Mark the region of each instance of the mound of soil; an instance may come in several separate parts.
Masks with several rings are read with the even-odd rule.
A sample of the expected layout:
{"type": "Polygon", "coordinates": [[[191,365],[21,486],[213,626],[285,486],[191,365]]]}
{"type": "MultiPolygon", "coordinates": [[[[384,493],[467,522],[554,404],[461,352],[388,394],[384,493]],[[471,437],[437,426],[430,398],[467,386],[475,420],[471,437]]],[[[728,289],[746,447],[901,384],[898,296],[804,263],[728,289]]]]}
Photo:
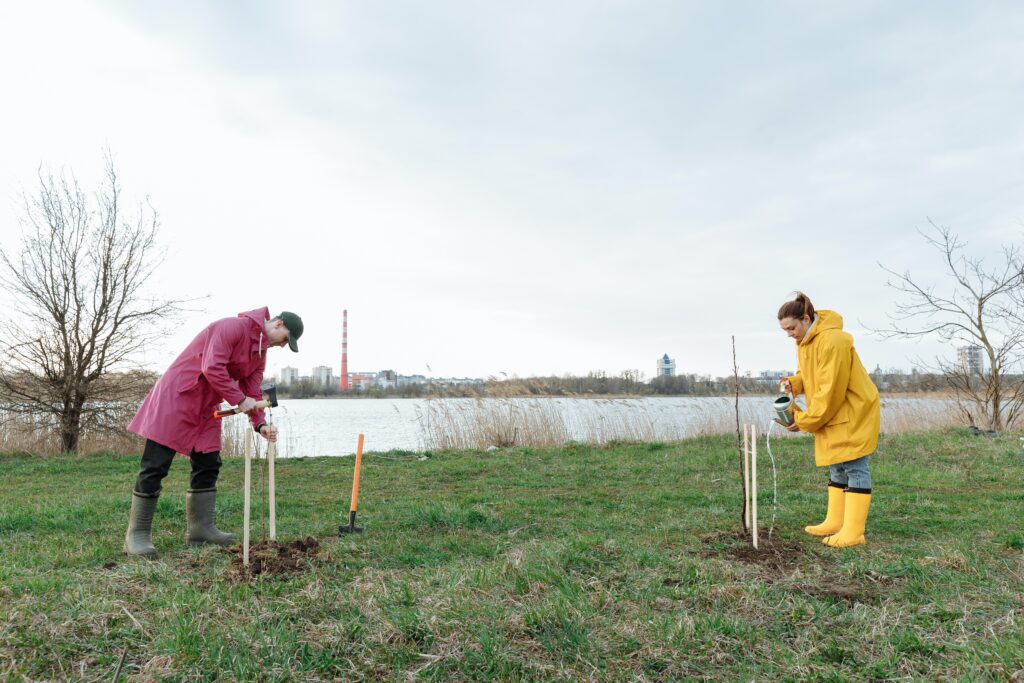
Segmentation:
{"type": "Polygon", "coordinates": [[[316,538],[310,536],[305,538],[285,543],[266,540],[250,546],[248,567],[243,566],[243,553],[241,545],[231,547],[226,549],[232,556],[228,572],[229,577],[239,580],[245,580],[257,576],[275,576],[304,570],[308,565],[308,560],[319,553],[320,543],[316,538]]]}
{"type": "Polygon", "coordinates": [[[805,546],[795,542],[780,539],[774,535],[770,541],[766,534],[760,537],[758,550],[753,548],[750,535],[740,531],[716,533],[704,538],[705,549],[701,556],[708,557],[718,557],[750,564],[758,565],[768,570],[779,571],[793,568],[810,555],[805,546]]]}

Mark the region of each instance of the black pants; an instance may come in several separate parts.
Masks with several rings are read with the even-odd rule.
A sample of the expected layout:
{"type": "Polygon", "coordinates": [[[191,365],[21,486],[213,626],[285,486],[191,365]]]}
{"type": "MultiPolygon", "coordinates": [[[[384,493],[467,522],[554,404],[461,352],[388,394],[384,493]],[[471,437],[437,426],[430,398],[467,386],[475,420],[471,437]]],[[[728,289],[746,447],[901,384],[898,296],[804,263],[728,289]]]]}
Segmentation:
{"type": "MultiPolygon", "coordinates": [[[[176,454],[174,450],[148,439],[141,458],[140,468],[134,490],[139,493],[150,495],[158,493],[161,489],[162,480],[166,477],[176,454]]],[[[189,456],[192,464],[191,483],[191,490],[214,489],[222,462],[219,451],[208,453],[198,453],[193,450],[189,456]]]]}

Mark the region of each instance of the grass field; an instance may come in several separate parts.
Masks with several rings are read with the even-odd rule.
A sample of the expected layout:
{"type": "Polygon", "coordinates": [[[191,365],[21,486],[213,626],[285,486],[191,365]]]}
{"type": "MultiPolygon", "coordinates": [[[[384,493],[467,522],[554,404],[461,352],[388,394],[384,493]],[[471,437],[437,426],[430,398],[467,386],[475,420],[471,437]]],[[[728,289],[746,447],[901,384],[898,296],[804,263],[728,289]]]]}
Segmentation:
{"type": "MultiPolygon", "coordinates": [[[[429,454],[368,454],[364,461],[359,521],[365,534],[339,539],[336,526],[347,518],[352,459],[307,457],[278,463],[278,537],[283,542],[313,536],[320,548],[297,572],[244,578],[231,563],[238,557],[218,548],[190,549],[183,544],[187,460],[176,461],[159,503],[154,536],[161,558],[150,562],[120,554],[137,458],[109,456],[71,457],[0,455],[0,678],[7,680],[111,680],[123,654],[122,680],[916,680],[1006,680],[1024,675],[1024,454],[1016,434],[987,439],[958,431],[884,437],[872,464],[875,490],[866,547],[830,550],[801,531],[824,514],[826,470],[814,469],[810,439],[789,439],[772,444],[778,464],[779,507],[772,544],[753,554],[738,536],[740,499],[734,438],[710,437],[681,442],[429,454]]],[[[220,526],[239,533],[242,519],[241,461],[227,460],[220,484],[220,526]]],[[[761,513],[766,526],[771,516],[771,478],[762,446],[761,513]]]]}

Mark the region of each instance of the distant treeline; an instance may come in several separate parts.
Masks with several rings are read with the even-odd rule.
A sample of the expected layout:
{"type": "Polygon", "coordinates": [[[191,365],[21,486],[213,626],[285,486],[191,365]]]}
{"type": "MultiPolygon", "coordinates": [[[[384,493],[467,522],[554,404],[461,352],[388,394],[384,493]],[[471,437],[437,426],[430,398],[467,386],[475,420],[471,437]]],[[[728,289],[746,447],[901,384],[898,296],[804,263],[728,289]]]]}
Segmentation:
{"type": "MultiPolygon", "coordinates": [[[[625,371],[616,376],[595,370],[584,376],[571,375],[504,379],[489,378],[482,384],[453,384],[437,382],[413,383],[388,389],[376,388],[360,392],[354,391],[343,392],[335,385],[326,386],[306,379],[278,387],[278,396],[289,398],[376,398],[390,397],[413,398],[450,397],[569,396],[595,396],[618,395],[641,396],[714,396],[729,395],[735,393],[735,381],[732,376],[712,378],[693,374],[686,374],[648,380],[638,371],[625,371]]],[[[91,403],[89,407],[98,406],[106,412],[110,405],[139,405],[160,375],[147,370],[110,374],[101,382],[96,395],[98,402],[91,403]]],[[[949,388],[944,375],[929,373],[877,373],[870,373],[876,385],[883,392],[906,393],[945,391],[949,388]]],[[[741,376],[738,381],[740,394],[770,394],[777,392],[777,384],[750,376],[741,376]]],[[[14,398],[0,396],[0,411],[7,414],[14,412],[33,413],[38,411],[38,407],[24,405],[14,398]]],[[[110,422],[121,428],[119,414],[115,420],[90,420],[92,429],[102,425],[109,429],[110,422]]]]}
{"type": "MultiPolygon", "coordinates": [[[[572,375],[502,379],[489,378],[483,385],[456,385],[444,383],[415,383],[387,389],[375,388],[360,392],[354,391],[342,392],[336,385],[326,386],[306,379],[278,388],[279,395],[289,398],[317,398],[321,397],[366,398],[400,397],[405,398],[458,397],[561,396],[597,396],[618,395],[641,396],[717,396],[733,394],[736,390],[736,379],[732,376],[712,378],[695,374],[685,374],[646,380],[639,371],[626,371],[617,375],[596,371],[583,376],[572,375]]],[[[876,373],[871,375],[880,391],[899,393],[935,392],[949,389],[944,375],[929,373],[876,373]]],[[[742,375],[739,379],[739,393],[746,395],[776,393],[776,382],[742,375]]]]}

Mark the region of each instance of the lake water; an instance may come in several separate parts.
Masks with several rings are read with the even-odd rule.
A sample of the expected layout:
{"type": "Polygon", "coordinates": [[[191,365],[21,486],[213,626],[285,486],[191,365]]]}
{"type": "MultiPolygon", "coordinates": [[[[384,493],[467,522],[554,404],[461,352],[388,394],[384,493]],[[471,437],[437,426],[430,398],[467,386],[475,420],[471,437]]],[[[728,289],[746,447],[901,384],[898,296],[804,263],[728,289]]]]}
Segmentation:
{"type": "MultiPolygon", "coordinates": [[[[616,439],[643,440],[674,440],[711,432],[735,432],[734,397],[648,397],[625,399],[531,398],[497,399],[323,399],[283,400],[271,417],[280,430],[278,457],[354,454],[359,432],[365,435],[364,451],[382,452],[392,450],[422,451],[448,447],[480,447],[523,443],[556,444],[571,440],[601,444],[616,439]]],[[[935,399],[883,398],[883,430],[896,431],[949,424],[948,402],[935,399]]],[[[740,397],[741,420],[765,429],[774,415],[771,396],[740,397]]],[[[224,426],[239,431],[246,421],[239,416],[224,426]]],[[[772,436],[782,436],[780,428],[772,436]]]]}

